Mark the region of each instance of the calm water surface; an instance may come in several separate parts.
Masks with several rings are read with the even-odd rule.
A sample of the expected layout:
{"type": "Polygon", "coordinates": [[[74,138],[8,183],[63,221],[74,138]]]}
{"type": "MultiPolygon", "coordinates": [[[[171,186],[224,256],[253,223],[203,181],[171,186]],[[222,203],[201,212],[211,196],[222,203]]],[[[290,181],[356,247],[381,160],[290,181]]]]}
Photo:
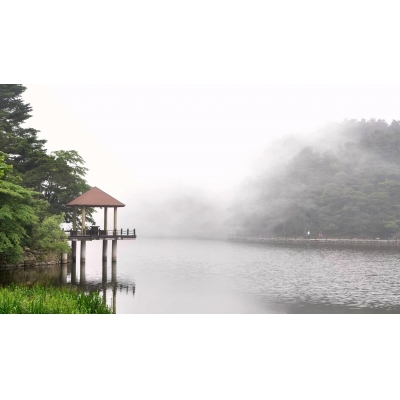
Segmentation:
{"type": "MultiPolygon", "coordinates": [[[[65,268],[58,267],[52,272],[65,284],[71,283],[100,290],[116,313],[400,313],[400,251],[395,249],[344,249],[324,247],[300,247],[277,246],[253,243],[235,243],[227,241],[163,239],[148,239],[140,238],[135,241],[118,241],[118,262],[113,266],[110,260],[104,265],[101,260],[102,251],[101,242],[87,242],[87,260],[83,268],[78,262],[75,269],[70,264],[65,268]]],[[[47,274],[43,269],[35,272],[36,276],[47,274]]]]}

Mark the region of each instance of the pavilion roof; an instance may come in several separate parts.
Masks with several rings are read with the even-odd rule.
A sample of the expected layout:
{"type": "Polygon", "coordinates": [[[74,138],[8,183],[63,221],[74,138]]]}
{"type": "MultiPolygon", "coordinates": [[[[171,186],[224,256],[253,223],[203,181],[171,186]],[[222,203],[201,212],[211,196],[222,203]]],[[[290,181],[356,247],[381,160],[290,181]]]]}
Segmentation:
{"type": "Polygon", "coordinates": [[[96,187],[94,187],[81,195],[67,204],[67,206],[77,206],[98,207],[124,207],[125,205],[100,189],[96,187]]]}

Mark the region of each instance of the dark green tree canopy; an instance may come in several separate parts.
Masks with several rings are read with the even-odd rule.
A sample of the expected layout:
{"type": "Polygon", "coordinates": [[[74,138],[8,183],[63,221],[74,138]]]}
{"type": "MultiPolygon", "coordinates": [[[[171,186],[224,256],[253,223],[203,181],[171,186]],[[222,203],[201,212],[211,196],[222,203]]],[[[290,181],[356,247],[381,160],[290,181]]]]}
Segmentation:
{"type": "Polygon", "coordinates": [[[321,230],[325,235],[340,237],[388,237],[400,233],[400,121],[394,121],[389,125],[384,120],[344,121],[336,127],[338,133],[346,138],[339,146],[328,151],[321,151],[311,147],[305,147],[296,156],[272,174],[268,171],[253,182],[250,189],[254,194],[247,204],[237,204],[233,207],[234,217],[231,222],[247,230],[250,235],[271,235],[301,237],[309,230],[316,236],[321,230]]]}
{"type": "MultiPolygon", "coordinates": [[[[0,84],[0,149],[5,155],[5,162],[13,167],[14,183],[19,183],[25,188],[35,191],[43,199],[47,200],[50,205],[48,209],[48,214],[64,214],[66,223],[71,221],[71,210],[64,205],[91,188],[85,180],[87,170],[84,166],[84,159],[74,150],[61,150],[48,154],[44,147],[46,140],[37,138],[39,131],[24,126],[31,115],[32,109],[29,104],[24,103],[22,95],[26,89],[22,84],[0,84]]],[[[94,223],[92,216],[94,209],[88,209],[86,218],[89,222],[94,223]]]]}
{"type": "MultiPolygon", "coordinates": [[[[9,262],[20,262],[27,253],[42,257],[53,252],[69,252],[69,247],[66,234],[60,228],[61,222],[71,222],[71,209],[67,208],[66,204],[91,188],[84,178],[87,171],[83,158],[74,150],[60,150],[48,154],[44,147],[46,140],[38,139],[38,131],[32,128],[26,127],[26,122],[31,116],[31,106],[23,102],[22,95],[27,88],[19,84],[0,84],[0,254],[6,255],[9,262]]],[[[87,209],[87,221],[94,223],[91,214],[94,209],[87,209]]]]}
{"type": "Polygon", "coordinates": [[[23,85],[17,84],[0,84],[0,149],[8,155],[6,161],[13,165],[16,172],[24,173],[34,168],[38,163],[38,159],[45,154],[44,144],[46,140],[39,140],[37,136],[38,131],[34,129],[23,127],[22,124],[31,117],[30,113],[32,110],[29,104],[24,103],[21,95],[26,89],[23,85]]]}

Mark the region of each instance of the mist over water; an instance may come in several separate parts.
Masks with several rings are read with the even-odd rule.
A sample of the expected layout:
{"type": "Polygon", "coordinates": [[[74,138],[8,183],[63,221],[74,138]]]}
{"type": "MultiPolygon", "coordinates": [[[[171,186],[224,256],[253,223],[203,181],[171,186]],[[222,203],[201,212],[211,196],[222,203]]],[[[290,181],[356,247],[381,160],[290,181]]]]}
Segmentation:
{"type": "MultiPolygon", "coordinates": [[[[400,312],[399,289],[398,249],[335,248],[320,246],[281,246],[251,243],[235,243],[227,241],[211,240],[142,238],[135,241],[122,241],[118,243],[118,259],[114,276],[109,260],[105,271],[101,260],[102,248],[100,240],[88,243],[84,278],[78,261],[74,280],[79,285],[88,286],[102,290],[107,287],[106,299],[116,310],[117,314],[264,314],[287,313],[396,313],[400,312]]],[[[69,282],[73,279],[69,273],[64,281],[69,282]]]]}
{"type": "Polygon", "coordinates": [[[182,189],[174,193],[164,194],[165,198],[161,198],[156,194],[138,205],[138,216],[135,218],[138,228],[143,235],[155,237],[187,237],[203,239],[219,239],[226,238],[229,229],[226,225],[228,214],[227,205],[228,207],[227,199],[221,200],[202,192],[196,191],[185,191],[182,189]]]}
{"type": "MultiPolygon", "coordinates": [[[[135,199],[137,214],[133,217],[144,236],[150,237],[167,237],[223,239],[233,232],[248,230],[249,224],[243,222],[243,215],[261,212],[260,218],[269,208],[274,217],[274,223],[270,228],[285,223],[288,215],[287,209],[291,206],[291,200],[296,200],[305,192],[306,185],[299,180],[288,182],[287,168],[299,171],[306,168],[310,180],[321,167],[298,163],[295,161],[308,154],[320,155],[330,162],[341,151],[361,140],[368,130],[373,134],[375,128],[397,132],[399,125],[398,121],[387,122],[383,120],[344,120],[340,122],[330,122],[307,134],[284,135],[271,141],[264,151],[254,158],[251,170],[245,177],[237,180],[236,184],[229,189],[217,191],[199,187],[195,188],[187,185],[171,186],[163,190],[154,189],[141,198],[135,199]],[[260,198],[269,192],[274,184],[285,188],[287,200],[283,199],[278,195],[260,203],[260,198]]],[[[346,172],[360,174],[365,165],[386,165],[386,169],[391,169],[390,164],[384,155],[377,158],[366,151],[359,149],[351,154],[349,161],[353,166],[341,173],[347,180],[346,172]]],[[[303,205],[310,210],[318,209],[318,201],[316,197],[309,197],[303,205]]],[[[320,188],[328,181],[320,181],[320,188]]],[[[340,182],[340,173],[335,181],[340,182]]],[[[264,232],[270,234],[271,230],[264,232]]]]}

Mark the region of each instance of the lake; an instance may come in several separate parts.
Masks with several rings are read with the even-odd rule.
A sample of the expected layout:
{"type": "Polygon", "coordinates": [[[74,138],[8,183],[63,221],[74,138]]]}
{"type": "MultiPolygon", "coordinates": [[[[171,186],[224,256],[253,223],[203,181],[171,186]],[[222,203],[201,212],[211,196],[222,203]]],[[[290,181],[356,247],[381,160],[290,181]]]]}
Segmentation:
{"type": "Polygon", "coordinates": [[[381,248],[372,249],[300,246],[291,246],[210,240],[138,238],[134,241],[118,241],[118,262],[111,263],[111,242],[109,246],[109,262],[102,263],[102,241],[87,242],[86,263],[82,267],[79,262],[74,269],[73,265],[34,268],[26,271],[3,272],[0,277],[3,284],[9,284],[18,273],[18,279],[30,282],[41,280],[79,285],[89,290],[100,290],[117,314],[166,314],[194,314],[327,313],[400,313],[400,251],[395,249],[381,248]]]}

